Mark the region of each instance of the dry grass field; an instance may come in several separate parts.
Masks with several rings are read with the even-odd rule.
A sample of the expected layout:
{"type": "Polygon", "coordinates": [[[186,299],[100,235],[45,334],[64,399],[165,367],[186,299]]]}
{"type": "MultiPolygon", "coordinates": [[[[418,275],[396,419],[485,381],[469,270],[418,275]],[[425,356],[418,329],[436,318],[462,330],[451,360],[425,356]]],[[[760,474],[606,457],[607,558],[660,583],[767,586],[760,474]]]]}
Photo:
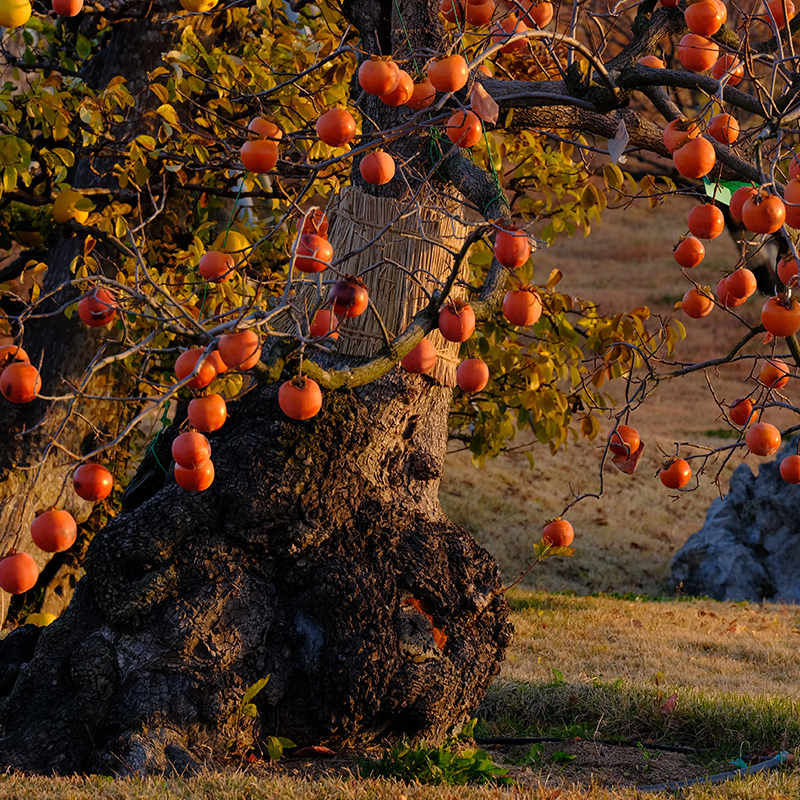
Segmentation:
{"type": "MultiPolygon", "coordinates": [[[[675,453],[675,442],[718,448],[734,440],[720,438],[720,432],[730,431],[709,389],[709,382],[719,400],[729,402],[743,393],[749,370],[737,364],[663,383],[631,418],[646,444],[637,473],[629,477],[607,464],[602,499],[582,501],[568,512],[576,532],[574,558],[548,561],[532,572],[523,585],[554,591],[574,590],[579,593],[603,591],[672,595],[669,560],[690,535],[701,528],[709,503],[720,493],[713,481],[722,458],[683,493],[667,491],[655,476],[666,455],[675,453]]],[[[676,315],[687,328],[687,338],[678,345],[674,360],[694,362],[722,356],[744,333],[743,325],[719,307],[702,320],[689,319],[673,306],[690,286],[674,261],[671,247],[686,230],[684,221],[693,201],[671,196],[662,208],[651,210],[640,202],[623,211],[609,212],[588,238],[565,238],[533,256],[538,277],[543,280],[554,267],[563,270],[562,290],[597,302],[607,312],[620,312],[647,304],[655,315],[676,315]]],[[[512,581],[528,561],[531,543],[539,539],[544,521],[558,515],[575,494],[599,491],[599,463],[605,441],[580,441],[551,457],[547,448],[535,442],[531,447],[537,467],[531,472],[524,452],[512,450],[476,471],[467,452],[450,454],[440,496],[447,514],[466,527],[497,557],[507,583],[512,581]]],[[[725,234],[707,245],[705,261],[690,273],[701,284],[715,286],[724,271],[736,265],[739,251],[732,238],[725,234]]],[[[720,489],[725,492],[731,471],[744,460],[756,471],[758,459],[736,452],[721,472],[720,489]]],[[[762,304],[757,294],[737,311],[750,322],[757,322],[762,304]]],[[[787,426],[791,417],[771,411],[768,420],[787,426]]],[[[603,387],[620,397],[623,387],[611,384],[603,387]]],[[[745,352],[767,351],[756,343],[745,352]]],[[[527,441],[522,432],[516,445],[527,441]]]]}

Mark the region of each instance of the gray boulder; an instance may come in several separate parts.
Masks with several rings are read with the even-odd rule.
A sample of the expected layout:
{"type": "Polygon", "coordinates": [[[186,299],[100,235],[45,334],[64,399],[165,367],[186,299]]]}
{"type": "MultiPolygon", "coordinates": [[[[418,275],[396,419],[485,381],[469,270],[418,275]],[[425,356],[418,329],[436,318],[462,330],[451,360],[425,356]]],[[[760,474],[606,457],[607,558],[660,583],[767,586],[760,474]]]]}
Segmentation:
{"type": "Polygon", "coordinates": [[[780,601],[800,604],[800,485],[789,485],[780,477],[779,467],[782,457],[797,452],[794,442],[780,453],[776,460],[761,465],[757,477],[745,463],[736,469],[731,479],[729,492],[724,498],[715,500],[708,510],[703,528],[690,537],[674,557],[671,564],[673,580],[684,594],[705,595],[718,600],[780,601]]]}

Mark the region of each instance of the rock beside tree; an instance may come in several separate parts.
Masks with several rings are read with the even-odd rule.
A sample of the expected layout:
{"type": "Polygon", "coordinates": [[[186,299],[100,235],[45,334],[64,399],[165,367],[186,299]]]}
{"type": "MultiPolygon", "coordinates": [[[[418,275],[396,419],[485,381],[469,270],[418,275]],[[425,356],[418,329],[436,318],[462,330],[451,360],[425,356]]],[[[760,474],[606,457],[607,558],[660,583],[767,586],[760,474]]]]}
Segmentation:
{"type": "Polygon", "coordinates": [[[762,464],[756,475],[746,463],[738,467],[731,478],[729,492],[725,497],[714,501],[708,511],[703,529],[691,536],[672,561],[672,575],[676,585],[684,594],[705,595],[717,599],[800,603],[800,486],[788,484],[780,475],[779,469],[782,458],[797,451],[794,441],[773,461],[762,464]]]}

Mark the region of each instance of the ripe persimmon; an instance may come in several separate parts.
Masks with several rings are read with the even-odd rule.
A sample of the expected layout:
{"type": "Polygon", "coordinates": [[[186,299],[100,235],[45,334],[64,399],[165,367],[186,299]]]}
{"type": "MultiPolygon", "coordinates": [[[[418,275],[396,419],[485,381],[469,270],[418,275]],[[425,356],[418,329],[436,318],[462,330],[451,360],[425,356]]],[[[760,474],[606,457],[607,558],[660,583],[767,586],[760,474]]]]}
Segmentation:
{"type": "Polygon", "coordinates": [[[621,456],[628,457],[637,451],[641,442],[639,432],[633,427],[621,423],[611,434],[609,438],[609,450],[616,456],[621,456]]]}
{"type": "Polygon", "coordinates": [[[747,397],[740,397],[733,401],[728,410],[729,416],[732,422],[736,425],[742,427],[749,423],[752,415],[753,407],[753,403],[751,399],[747,397]]]}
{"type": "Polygon", "coordinates": [[[760,368],[758,379],[759,383],[771,389],[779,389],[784,387],[788,382],[790,374],[790,370],[787,364],[778,359],[767,359],[760,368]]]}
{"type": "Polygon", "coordinates": [[[746,267],[742,267],[729,274],[726,282],[728,294],[737,299],[746,299],[753,295],[757,289],[757,281],[753,272],[746,267]]]}
{"type": "Polygon", "coordinates": [[[219,251],[210,250],[201,257],[199,264],[199,271],[202,277],[209,282],[220,283],[225,282],[232,277],[235,260],[230,254],[219,251]]]}
{"type": "Polygon", "coordinates": [[[522,6],[522,10],[520,13],[520,18],[524,23],[528,24],[532,23],[541,28],[545,27],[553,19],[554,13],[554,9],[553,4],[544,0],[529,2],[524,1],[520,4],[518,1],[517,4],[522,6]]]}
{"type": "Polygon", "coordinates": [[[464,4],[464,14],[468,23],[476,27],[482,27],[488,24],[491,20],[495,11],[495,5],[493,0],[466,0],[464,4]]]}
{"type": "Polygon", "coordinates": [[[702,243],[695,236],[687,236],[675,246],[673,253],[675,260],[681,267],[689,269],[695,267],[701,263],[705,255],[705,249],[702,243]]]}
{"type": "Polygon", "coordinates": [[[800,330],[800,305],[796,299],[789,300],[785,295],[777,295],[766,300],[761,312],[761,321],[767,331],[774,336],[788,337],[800,330]]]}
{"type": "Polygon", "coordinates": [[[736,296],[728,290],[728,276],[724,276],[717,284],[716,289],[717,298],[722,305],[727,308],[735,308],[741,305],[746,301],[747,297],[738,297],[736,296]]]}
{"type": "Polygon", "coordinates": [[[275,141],[268,139],[256,139],[245,142],[240,149],[240,156],[242,163],[246,170],[256,173],[265,173],[271,171],[276,166],[278,158],[278,147],[275,141]]]}
{"type": "Polygon", "coordinates": [[[29,553],[16,553],[0,560],[0,587],[5,591],[15,595],[23,593],[31,589],[38,582],[39,571],[35,561],[29,553]]]}
{"type": "Polygon", "coordinates": [[[788,259],[780,259],[777,264],[776,269],[779,278],[784,285],[788,285],[792,279],[798,276],[798,266],[796,261],[793,257],[788,259]]]}
{"type": "Polygon", "coordinates": [[[423,374],[431,370],[437,361],[437,352],[435,347],[427,338],[423,338],[414,349],[411,350],[400,362],[401,367],[407,371],[414,374],[423,374]]]}
{"type": "Polygon", "coordinates": [[[332,147],[341,147],[351,142],[355,136],[357,128],[356,122],[351,113],[344,108],[336,107],[328,110],[317,119],[315,126],[316,133],[320,140],[332,147]]]}
{"type": "Polygon", "coordinates": [[[519,289],[508,291],[504,298],[502,307],[503,313],[510,324],[518,326],[526,326],[533,325],[540,318],[542,311],[542,304],[538,295],[531,286],[524,286],[519,289]]]}
{"type": "Polygon", "coordinates": [[[395,107],[406,105],[413,95],[414,89],[414,82],[410,75],[405,71],[401,69],[399,72],[399,81],[397,86],[391,91],[386,94],[380,96],[381,101],[388,106],[395,107]]]}
{"type": "Polygon", "coordinates": [[[416,110],[420,110],[428,107],[434,102],[436,91],[429,78],[426,77],[415,82],[413,92],[411,98],[407,101],[406,105],[416,110]]]}
{"type": "Polygon", "coordinates": [[[113,296],[105,289],[101,287],[94,288],[78,302],[78,314],[83,323],[91,327],[102,327],[110,323],[116,317],[116,306],[113,296]]]}
{"type": "Polygon", "coordinates": [[[0,375],[0,392],[7,401],[19,404],[31,402],[42,388],[42,381],[37,368],[26,362],[17,361],[8,365],[0,375]]]}
{"type": "Polygon", "coordinates": [[[506,53],[510,53],[521,52],[527,48],[527,38],[520,38],[513,41],[508,41],[512,36],[524,33],[530,29],[522,20],[518,19],[515,15],[511,14],[492,26],[491,33],[492,43],[496,44],[508,42],[501,47],[501,52],[506,53]]]}
{"type": "MultiPolygon", "coordinates": [[[[780,29],[786,26],[787,18],[787,13],[789,21],[795,16],[795,7],[792,0],[768,0],[767,5],[778,28],[780,29]],[[786,5],[786,15],[784,12],[783,1],[786,5]]],[[[769,15],[767,15],[767,21],[769,21],[769,15]]]]}
{"type": "Polygon", "coordinates": [[[722,79],[724,75],[728,74],[727,84],[733,86],[739,83],[744,76],[744,67],[741,61],[731,54],[723,54],[720,58],[715,61],[711,69],[713,77],[718,80],[722,79]]]}
{"type": "Polygon", "coordinates": [[[439,6],[439,10],[448,22],[459,25],[463,24],[464,18],[464,7],[459,0],[440,0],[439,6]]]}
{"type": "Polygon", "coordinates": [[[466,60],[458,54],[451,55],[433,60],[427,67],[428,78],[433,86],[437,91],[445,93],[458,91],[466,85],[469,77],[469,70],[466,60]]]}
{"type": "Polygon", "coordinates": [[[787,182],[784,192],[784,200],[786,212],[785,223],[791,227],[796,228],[800,227],[800,180],[794,178],[787,182]]]}
{"type": "Polygon", "coordinates": [[[338,281],[332,286],[328,297],[333,303],[333,311],[340,318],[353,318],[361,315],[368,308],[369,298],[366,286],[358,277],[348,275],[342,280],[338,281]]]}
{"type": "Polygon", "coordinates": [[[467,110],[460,110],[451,116],[446,125],[446,132],[448,137],[453,144],[459,147],[468,148],[473,146],[480,141],[483,133],[483,127],[480,119],[474,112],[467,110]]]}
{"type": "Polygon", "coordinates": [[[664,145],[670,153],[674,153],[677,149],[690,140],[699,136],[701,132],[700,125],[696,122],[691,122],[685,118],[681,118],[668,123],[663,132],[663,137],[664,145]]]}
{"type": "Polygon", "coordinates": [[[373,185],[382,185],[387,183],[393,179],[395,174],[395,162],[391,155],[381,150],[376,150],[369,153],[363,157],[359,164],[359,170],[361,175],[366,182],[373,185]]]}
{"type": "Polygon", "coordinates": [[[114,481],[112,473],[103,465],[95,463],[86,463],[79,466],[73,474],[73,486],[77,495],[83,499],[92,502],[104,499],[112,492],[114,481]]]}
{"type": "Polygon", "coordinates": [[[66,551],[73,545],[77,537],[77,525],[75,520],[69,512],[61,509],[50,509],[37,515],[31,524],[31,537],[35,545],[45,552],[53,553],[66,551]]]}
{"type": "Polygon", "coordinates": [[[282,138],[283,133],[276,123],[259,116],[251,120],[248,126],[248,131],[256,138],[272,139],[277,142],[282,138]]]}
{"type": "Polygon", "coordinates": [[[488,383],[490,375],[488,367],[482,359],[476,358],[471,358],[461,362],[457,368],[456,373],[456,382],[460,389],[468,394],[472,394],[481,391],[488,383]]]}
{"type": "Polygon", "coordinates": [[[186,468],[176,463],[174,466],[174,474],[177,484],[186,491],[204,491],[210,487],[213,482],[215,475],[214,463],[209,459],[198,467],[194,469],[186,468]]]}
{"type": "Polygon", "coordinates": [[[229,368],[243,371],[253,368],[258,362],[261,355],[260,339],[256,331],[248,329],[239,332],[221,335],[218,342],[218,351],[224,362],[229,368]]]}
{"type": "Polygon", "coordinates": [[[786,217],[786,207],[781,197],[776,194],[765,192],[758,192],[745,200],[742,206],[742,222],[749,230],[759,234],[767,234],[776,232],[784,224],[786,217]]]}
{"type": "Polygon", "coordinates": [[[660,69],[665,69],[666,65],[663,60],[654,55],[648,55],[640,58],[637,63],[648,67],[660,69]]]}
{"type": "Polygon", "coordinates": [[[458,301],[444,305],[440,310],[438,317],[438,328],[444,339],[453,342],[463,342],[470,338],[475,329],[475,315],[471,306],[467,303],[458,301]]]}
{"type": "Polygon", "coordinates": [[[207,433],[220,429],[224,424],[227,418],[227,406],[224,398],[219,393],[213,393],[208,395],[191,400],[188,407],[188,415],[189,423],[200,432],[207,433]]]}
{"type": "MultiPolygon", "coordinates": [[[[724,230],[724,217],[721,210],[716,206],[712,204],[704,204],[693,207],[688,214],[688,226],[691,233],[696,237],[700,239],[713,239],[718,237],[724,230]]],[[[710,0],[702,0],[705,2],[710,2],[710,0]]]]}
{"type": "Polygon", "coordinates": [[[691,467],[685,459],[681,458],[672,458],[659,472],[659,477],[661,481],[667,488],[674,489],[681,489],[689,483],[692,474],[691,467]]]}
{"type": "Polygon", "coordinates": [[[554,547],[563,547],[568,546],[574,541],[574,531],[573,527],[567,520],[557,517],[546,525],[544,525],[542,540],[554,547]]]}
{"type": "Polygon", "coordinates": [[[716,162],[716,154],[712,144],[705,138],[699,137],[690,140],[677,149],[673,154],[673,161],[676,168],[684,177],[697,179],[705,176],[712,170],[716,162]]]}
{"type": "Polygon", "coordinates": [[[211,453],[211,446],[206,437],[201,433],[194,431],[187,431],[178,435],[173,441],[171,448],[172,455],[175,462],[187,469],[196,469],[209,460],[211,453]]]}
{"type": "Polygon", "coordinates": [[[692,33],[702,37],[710,37],[719,31],[723,24],[723,15],[719,5],[713,0],[701,0],[687,6],[684,12],[686,25],[692,33]]]}
{"type": "Polygon", "coordinates": [[[713,300],[705,294],[700,292],[695,288],[691,288],[685,294],[682,300],[682,310],[691,318],[698,319],[706,316],[711,313],[714,307],[713,300]]]}
{"type": "Polygon", "coordinates": [[[30,359],[27,352],[17,345],[12,344],[0,346],[0,372],[11,363],[17,362],[30,363],[30,359]]]}
{"type": "Polygon", "coordinates": [[[758,188],[751,186],[743,186],[734,191],[731,197],[729,207],[731,215],[738,221],[742,222],[742,211],[745,201],[757,194],[758,188]]]}
{"type": "Polygon", "coordinates": [[[497,231],[493,253],[501,265],[509,269],[515,269],[524,265],[530,256],[531,248],[527,232],[513,227],[507,227],[497,231]]]}
{"type": "Polygon", "coordinates": [[[217,350],[213,350],[208,353],[207,357],[213,364],[216,369],[218,376],[224,373],[229,369],[228,365],[223,362],[222,358],[217,350]]]}
{"type": "Polygon", "coordinates": [[[677,55],[680,62],[686,69],[697,72],[703,72],[710,69],[719,56],[719,45],[707,38],[689,32],[681,40],[677,48],[677,55]]]}
{"type": "MultiPolygon", "coordinates": [[[[721,113],[713,116],[707,127],[708,134],[721,143],[730,145],[736,142],[740,132],[740,127],[738,122],[732,115],[725,113],[721,113]]],[[[710,0],[702,0],[705,2],[710,2],[710,0]]]]}
{"type": "Polygon", "coordinates": [[[294,266],[302,272],[311,273],[318,273],[330,266],[330,262],[333,256],[333,249],[328,239],[317,234],[311,233],[300,234],[295,249],[294,266]]]}
{"type": "Polygon", "coordinates": [[[70,18],[78,15],[83,8],[84,3],[83,0],[53,0],[52,4],[53,10],[58,16],[70,18]]]}
{"type": "Polygon", "coordinates": [[[309,327],[309,334],[314,337],[328,337],[334,340],[339,338],[339,330],[338,332],[339,321],[336,315],[330,309],[319,309],[316,313],[309,327]]]}
{"type": "Polygon", "coordinates": [[[380,96],[387,94],[395,89],[400,81],[399,68],[394,61],[372,58],[362,63],[358,71],[358,81],[362,89],[369,94],[380,96]]]}
{"type": "Polygon", "coordinates": [[[800,455],[795,454],[787,456],[781,461],[779,469],[782,478],[787,482],[793,484],[800,484],[800,455]]]}
{"type": "Polygon", "coordinates": [[[329,221],[326,215],[322,210],[318,208],[304,216],[300,232],[302,234],[308,234],[312,233],[323,237],[327,237],[329,226],[329,221]]]}
{"type": "Polygon", "coordinates": [[[180,381],[192,374],[203,357],[204,359],[195,376],[185,384],[188,388],[197,389],[203,388],[212,382],[218,373],[213,361],[205,353],[205,347],[196,347],[183,352],[176,361],[174,369],[176,376],[180,381]]]}
{"type": "Polygon", "coordinates": [[[780,448],[781,440],[781,435],[779,430],[774,426],[768,423],[758,422],[752,425],[748,430],[745,436],[745,443],[749,451],[755,455],[762,456],[768,456],[774,454],[780,448]]]}
{"type": "Polygon", "coordinates": [[[319,385],[311,379],[304,376],[297,376],[282,384],[279,390],[278,397],[279,406],[286,416],[293,420],[302,421],[310,419],[320,411],[322,404],[322,395],[319,385]]]}

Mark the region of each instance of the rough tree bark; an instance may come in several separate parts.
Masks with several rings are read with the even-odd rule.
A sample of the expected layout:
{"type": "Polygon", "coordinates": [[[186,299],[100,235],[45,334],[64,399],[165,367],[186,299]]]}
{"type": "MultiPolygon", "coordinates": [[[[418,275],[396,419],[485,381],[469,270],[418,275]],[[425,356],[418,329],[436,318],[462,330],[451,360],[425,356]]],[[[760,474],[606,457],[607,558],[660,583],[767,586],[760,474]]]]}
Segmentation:
{"type": "Polygon", "coordinates": [[[226,426],[211,438],[218,480],[199,496],[182,491],[169,476],[165,489],[133,511],[114,520],[92,541],[86,561],[87,572],[65,614],[48,628],[17,628],[3,643],[0,763],[25,769],[64,772],[90,770],[143,773],[187,769],[208,751],[223,752],[226,739],[283,735],[299,743],[337,743],[399,733],[441,738],[468,718],[497,669],[510,635],[496,563],[465,531],[451,524],[441,512],[437,494],[446,442],[450,390],[423,378],[392,373],[373,385],[327,395],[324,411],[310,423],[286,422],[277,406],[275,386],[259,387],[235,405],[226,426]],[[236,717],[244,689],[267,674],[270,681],[256,699],[261,715],[250,727],[236,717]]]}

